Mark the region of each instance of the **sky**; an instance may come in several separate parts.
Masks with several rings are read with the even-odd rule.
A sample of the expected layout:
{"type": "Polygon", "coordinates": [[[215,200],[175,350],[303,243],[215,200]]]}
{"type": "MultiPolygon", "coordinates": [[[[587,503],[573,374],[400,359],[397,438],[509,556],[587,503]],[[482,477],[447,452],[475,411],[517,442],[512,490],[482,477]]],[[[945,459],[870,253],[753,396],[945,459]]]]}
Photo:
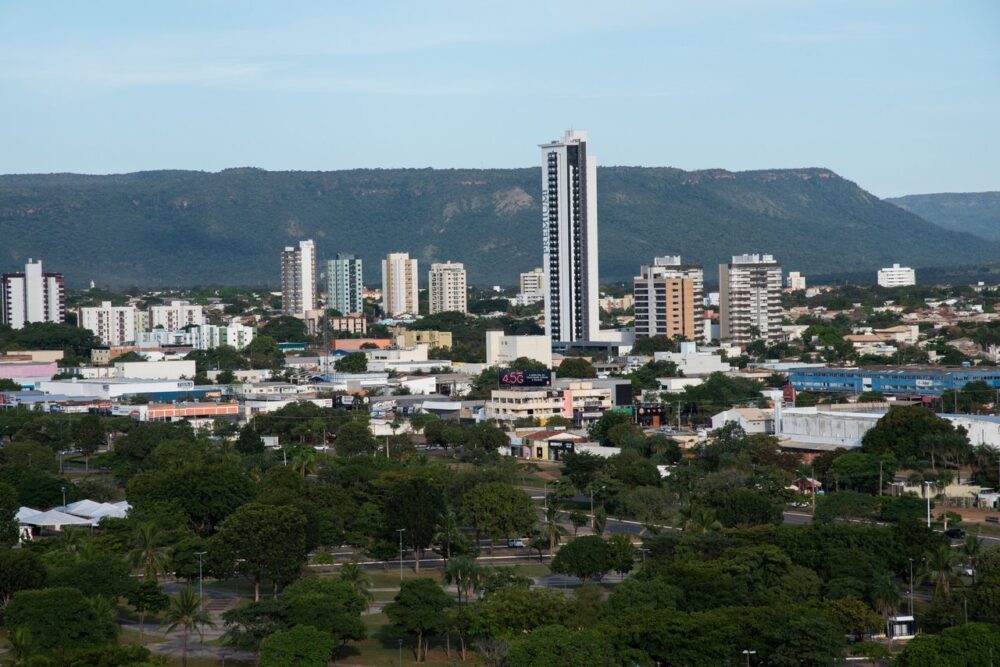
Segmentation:
{"type": "Polygon", "coordinates": [[[0,173],[117,173],[168,168],[208,170],[247,166],[278,170],[324,170],[389,167],[518,167],[539,164],[538,144],[559,137],[567,128],[586,129],[599,164],[731,169],[827,167],[882,197],[916,193],[1000,190],[1000,1],[865,0],[529,1],[237,1],[105,2],[0,0],[0,173]]]}

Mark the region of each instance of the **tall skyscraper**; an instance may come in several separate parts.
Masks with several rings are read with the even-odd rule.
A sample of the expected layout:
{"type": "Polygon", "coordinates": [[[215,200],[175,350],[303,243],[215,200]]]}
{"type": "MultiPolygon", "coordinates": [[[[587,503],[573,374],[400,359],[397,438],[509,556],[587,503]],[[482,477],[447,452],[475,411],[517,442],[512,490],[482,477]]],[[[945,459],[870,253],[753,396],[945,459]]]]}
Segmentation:
{"type": "Polygon", "coordinates": [[[408,253],[389,253],[382,262],[382,310],[386,316],[395,316],[403,314],[415,315],[419,313],[418,288],[418,261],[409,257],[408,253]]]}
{"type": "Polygon", "coordinates": [[[336,259],[327,261],[327,307],[338,310],[344,315],[359,313],[363,312],[363,270],[362,259],[352,254],[337,253],[336,259]]]}
{"type": "Polygon", "coordinates": [[[0,322],[14,329],[23,328],[26,323],[41,322],[53,322],[60,323],[65,321],[64,279],[61,273],[43,272],[41,260],[34,262],[29,259],[23,272],[7,273],[0,278],[0,322]]]}
{"type": "Polygon", "coordinates": [[[720,337],[735,344],[745,344],[757,339],[764,339],[770,342],[777,341],[781,335],[782,310],[781,305],[782,281],[782,268],[771,255],[746,254],[732,257],[731,263],[719,265],[720,299],[720,337]]]}
{"type": "Polygon", "coordinates": [[[596,158],[587,154],[587,134],[582,131],[567,131],[562,140],[541,145],[542,159],[543,266],[545,277],[545,313],[546,333],[555,342],[570,342],[596,339],[599,328],[596,158]]]}
{"type": "Polygon", "coordinates": [[[462,263],[432,263],[429,273],[429,310],[430,314],[453,311],[467,313],[467,285],[466,272],[462,263]]]}
{"type": "Polygon", "coordinates": [[[305,317],[305,312],[316,308],[316,251],[314,242],[310,240],[300,241],[297,247],[285,247],[281,254],[282,308],[284,314],[301,318],[305,317]]]}
{"type": "Polygon", "coordinates": [[[683,265],[680,256],[655,257],[653,264],[641,266],[640,275],[633,280],[635,316],[635,337],[639,338],[661,335],[671,338],[679,336],[691,341],[703,340],[704,323],[703,312],[703,267],[699,265],[683,265]]]}

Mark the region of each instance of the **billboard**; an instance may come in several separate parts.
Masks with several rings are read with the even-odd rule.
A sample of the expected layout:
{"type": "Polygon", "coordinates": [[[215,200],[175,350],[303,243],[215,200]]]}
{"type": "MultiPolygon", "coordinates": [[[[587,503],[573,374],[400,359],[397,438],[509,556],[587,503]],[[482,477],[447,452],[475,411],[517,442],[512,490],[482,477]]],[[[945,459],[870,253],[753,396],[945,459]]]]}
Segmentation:
{"type": "Polygon", "coordinates": [[[507,369],[499,369],[499,383],[501,387],[547,387],[551,385],[551,371],[547,370],[529,370],[507,369]]]}

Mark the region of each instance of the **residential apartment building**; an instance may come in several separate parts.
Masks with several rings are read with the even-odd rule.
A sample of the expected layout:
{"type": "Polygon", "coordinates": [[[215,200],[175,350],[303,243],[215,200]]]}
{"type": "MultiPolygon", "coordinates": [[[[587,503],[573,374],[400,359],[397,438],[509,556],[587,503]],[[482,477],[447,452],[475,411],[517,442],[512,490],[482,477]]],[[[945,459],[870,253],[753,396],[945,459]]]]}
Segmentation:
{"type": "Polygon", "coordinates": [[[335,259],[327,261],[327,307],[338,310],[342,315],[357,314],[363,312],[363,268],[362,259],[352,254],[338,253],[335,259]]]}
{"type": "Polygon", "coordinates": [[[782,268],[771,255],[745,254],[732,257],[732,262],[719,265],[720,303],[720,335],[722,339],[738,345],[747,344],[759,338],[771,342],[781,339],[782,308],[781,303],[782,279],[782,268]]]}
{"type": "Polygon", "coordinates": [[[447,262],[432,264],[429,273],[429,292],[428,296],[429,310],[431,314],[442,312],[467,312],[467,285],[466,272],[462,263],[447,262]]]}
{"type": "Polygon", "coordinates": [[[539,267],[527,272],[520,273],[519,286],[519,293],[525,294],[530,293],[543,293],[545,286],[545,273],[543,268],[539,267]]]}
{"type": "Polygon", "coordinates": [[[34,262],[29,258],[23,272],[5,273],[0,280],[0,324],[4,324],[14,329],[22,329],[26,323],[43,322],[52,322],[61,323],[65,321],[64,279],[61,273],[44,273],[41,260],[34,262]]]}
{"type": "Polygon", "coordinates": [[[803,291],[807,289],[806,278],[797,271],[793,271],[788,273],[786,285],[788,290],[793,291],[803,291]]]}
{"type": "Polygon", "coordinates": [[[304,319],[306,311],[316,309],[316,248],[313,240],[300,241],[297,247],[291,246],[285,247],[281,253],[282,313],[304,319]]]}
{"type": "Polygon", "coordinates": [[[190,331],[192,339],[191,344],[196,349],[213,349],[225,345],[240,350],[247,347],[256,335],[256,329],[241,323],[238,319],[234,319],[224,326],[204,324],[190,331]]]}
{"type": "Polygon", "coordinates": [[[126,306],[113,306],[111,302],[105,301],[98,307],[80,307],[80,314],[79,323],[81,327],[90,330],[104,345],[117,346],[136,341],[135,320],[135,307],[130,305],[126,306]]]}
{"type": "Polygon", "coordinates": [[[542,169],[543,265],[545,288],[545,316],[546,334],[555,342],[572,342],[596,339],[599,330],[598,287],[597,178],[596,159],[587,153],[587,133],[582,131],[567,131],[563,139],[541,145],[542,169]]]}
{"type": "Polygon", "coordinates": [[[640,275],[633,278],[633,290],[635,314],[635,337],[640,338],[661,335],[670,338],[679,336],[692,341],[704,338],[703,295],[703,267],[699,265],[683,265],[680,256],[664,256],[654,258],[653,264],[641,266],[640,275]]]}
{"type": "Polygon", "coordinates": [[[389,253],[382,262],[382,309],[385,316],[392,317],[404,314],[415,315],[419,313],[418,289],[418,260],[410,258],[408,253],[389,253]]]}
{"type": "Polygon", "coordinates": [[[188,326],[199,326],[205,323],[205,319],[202,306],[184,301],[174,300],[166,305],[150,306],[149,311],[149,329],[161,328],[170,331],[181,329],[188,326]]]}
{"type": "Polygon", "coordinates": [[[891,267],[883,268],[878,271],[877,276],[877,285],[888,288],[915,285],[915,270],[908,267],[902,267],[899,263],[894,263],[891,267]]]}
{"type": "Polygon", "coordinates": [[[453,340],[452,332],[448,331],[426,330],[409,330],[404,327],[393,327],[392,331],[394,343],[397,347],[404,348],[411,348],[421,345],[425,345],[430,349],[438,348],[445,349],[451,349],[453,340]]]}
{"type": "Polygon", "coordinates": [[[353,334],[367,334],[367,322],[365,318],[360,316],[352,317],[344,316],[346,317],[329,317],[327,321],[330,331],[335,332],[341,332],[353,334]]]}

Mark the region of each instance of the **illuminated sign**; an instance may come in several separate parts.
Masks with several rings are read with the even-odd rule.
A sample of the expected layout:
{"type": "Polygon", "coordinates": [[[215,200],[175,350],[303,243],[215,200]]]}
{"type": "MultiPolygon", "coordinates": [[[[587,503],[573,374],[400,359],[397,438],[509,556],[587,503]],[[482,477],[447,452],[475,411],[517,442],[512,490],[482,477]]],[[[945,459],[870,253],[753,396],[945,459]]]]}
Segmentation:
{"type": "Polygon", "coordinates": [[[551,372],[548,370],[529,370],[507,369],[500,369],[499,374],[499,382],[502,387],[547,387],[551,385],[551,372]]]}

